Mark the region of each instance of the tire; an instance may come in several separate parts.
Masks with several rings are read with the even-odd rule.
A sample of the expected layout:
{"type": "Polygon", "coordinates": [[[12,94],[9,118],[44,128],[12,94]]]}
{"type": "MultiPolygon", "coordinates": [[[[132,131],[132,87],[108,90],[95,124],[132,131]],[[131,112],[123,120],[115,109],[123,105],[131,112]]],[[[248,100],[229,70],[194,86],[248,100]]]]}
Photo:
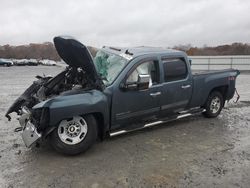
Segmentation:
{"type": "Polygon", "coordinates": [[[217,91],[212,91],[214,92],[211,92],[206,102],[205,106],[205,110],[206,110],[203,114],[206,116],[204,117],[213,118],[217,117],[220,113],[222,109],[224,104],[224,100],[222,95],[221,93],[217,91]]]}
{"type": "Polygon", "coordinates": [[[68,155],[76,155],[86,151],[88,149],[96,142],[97,138],[97,122],[93,115],[88,115],[84,116],[74,116],[73,118],[61,121],[56,129],[51,133],[50,138],[50,142],[53,148],[60,153],[68,155]],[[79,128],[80,126],[80,130],[79,132],[79,128]]]}

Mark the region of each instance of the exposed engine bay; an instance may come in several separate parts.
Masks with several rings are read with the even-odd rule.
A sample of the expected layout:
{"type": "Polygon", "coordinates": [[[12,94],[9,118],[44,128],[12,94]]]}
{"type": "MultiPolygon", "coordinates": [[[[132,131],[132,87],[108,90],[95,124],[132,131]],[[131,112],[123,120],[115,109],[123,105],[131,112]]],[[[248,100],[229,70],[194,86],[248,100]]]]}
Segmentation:
{"type": "Polygon", "coordinates": [[[54,77],[48,76],[35,76],[39,80],[34,81],[32,85],[15,101],[6,113],[6,117],[11,121],[10,113],[15,112],[19,115],[22,115],[22,108],[26,108],[26,110],[32,111],[32,107],[40,102],[58,95],[66,91],[73,90],[77,90],[82,89],[80,90],[100,89],[101,85],[98,86],[96,83],[93,83],[93,80],[88,78],[88,76],[82,68],[68,67],[66,69],[54,77]]]}

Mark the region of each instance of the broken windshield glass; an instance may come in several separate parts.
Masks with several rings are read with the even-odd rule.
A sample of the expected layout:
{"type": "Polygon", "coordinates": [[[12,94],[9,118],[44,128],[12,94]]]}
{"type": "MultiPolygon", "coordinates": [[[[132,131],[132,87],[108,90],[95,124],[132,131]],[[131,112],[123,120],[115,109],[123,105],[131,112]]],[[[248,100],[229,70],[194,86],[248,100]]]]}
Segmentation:
{"type": "Polygon", "coordinates": [[[99,74],[100,74],[104,81],[104,83],[106,86],[112,84],[112,83],[118,75],[128,62],[128,60],[118,55],[99,50],[96,54],[94,58],[94,63],[99,74]]]}

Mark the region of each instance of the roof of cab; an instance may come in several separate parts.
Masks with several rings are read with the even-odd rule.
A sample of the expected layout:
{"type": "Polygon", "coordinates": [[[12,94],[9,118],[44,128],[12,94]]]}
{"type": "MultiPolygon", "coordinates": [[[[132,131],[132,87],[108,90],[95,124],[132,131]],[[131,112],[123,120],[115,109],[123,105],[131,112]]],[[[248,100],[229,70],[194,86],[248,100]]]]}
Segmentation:
{"type": "Polygon", "coordinates": [[[184,52],[172,49],[157,47],[145,47],[147,46],[135,47],[124,48],[114,47],[107,47],[105,46],[102,48],[112,53],[119,54],[117,55],[125,54],[129,55],[134,58],[142,55],[153,54],[178,55],[185,55],[185,53],[184,52]]]}

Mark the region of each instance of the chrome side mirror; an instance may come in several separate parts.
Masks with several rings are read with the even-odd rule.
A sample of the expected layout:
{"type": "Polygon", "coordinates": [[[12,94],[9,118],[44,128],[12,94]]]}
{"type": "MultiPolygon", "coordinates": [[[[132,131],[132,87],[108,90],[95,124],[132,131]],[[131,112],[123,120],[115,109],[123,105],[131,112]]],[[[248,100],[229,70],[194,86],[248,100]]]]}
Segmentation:
{"type": "Polygon", "coordinates": [[[138,75],[138,78],[136,82],[131,82],[121,83],[120,88],[121,89],[125,91],[126,91],[130,90],[129,91],[133,90],[136,91],[141,90],[145,90],[149,88],[150,80],[150,75],[144,74],[140,74],[142,75],[138,75]]]}
{"type": "Polygon", "coordinates": [[[142,74],[138,75],[138,77],[137,86],[138,90],[144,90],[149,88],[150,79],[150,75],[146,74],[142,74]]]}

